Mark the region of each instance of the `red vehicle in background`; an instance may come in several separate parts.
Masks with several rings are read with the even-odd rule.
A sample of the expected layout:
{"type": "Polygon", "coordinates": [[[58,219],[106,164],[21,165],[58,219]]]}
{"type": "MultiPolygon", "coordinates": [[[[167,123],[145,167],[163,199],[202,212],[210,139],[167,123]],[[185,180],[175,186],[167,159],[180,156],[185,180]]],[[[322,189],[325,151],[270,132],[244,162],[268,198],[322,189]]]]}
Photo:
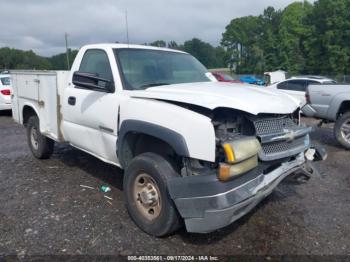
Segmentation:
{"type": "Polygon", "coordinates": [[[217,72],[212,72],[212,73],[219,82],[223,82],[236,83],[244,83],[239,80],[236,80],[230,76],[230,75],[217,72]]]}

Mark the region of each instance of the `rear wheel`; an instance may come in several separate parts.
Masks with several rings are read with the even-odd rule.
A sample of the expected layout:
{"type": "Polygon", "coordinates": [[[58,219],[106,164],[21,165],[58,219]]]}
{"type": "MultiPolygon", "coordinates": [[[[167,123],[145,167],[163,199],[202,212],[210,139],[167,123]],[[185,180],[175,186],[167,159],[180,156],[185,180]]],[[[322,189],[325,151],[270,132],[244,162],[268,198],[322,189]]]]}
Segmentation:
{"type": "Polygon", "coordinates": [[[152,153],[144,153],[134,158],[130,163],[125,173],[123,189],[126,202],[127,209],[132,219],[142,230],[151,235],[160,237],[170,234],[175,231],[180,227],[180,217],[172,200],[169,195],[167,187],[167,182],[170,178],[178,176],[171,164],[166,159],[159,155],[152,153]]]}
{"type": "Polygon", "coordinates": [[[339,143],[343,146],[348,149],[350,149],[350,112],[348,112],[344,114],[336,121],[334,128],[334,131],[335,137],[339,143]]]}
{"type": "Polygon", "coordinates": [[[46,159],[50,157],[52,155],[54,147],[54,142],[53,140],[42,135],[40,132],[39,120],[37,116],[32,116],[28,119],[27,128],[27,138],[28,144],[32,153],[36,158],[41,159],[46,159]]]}

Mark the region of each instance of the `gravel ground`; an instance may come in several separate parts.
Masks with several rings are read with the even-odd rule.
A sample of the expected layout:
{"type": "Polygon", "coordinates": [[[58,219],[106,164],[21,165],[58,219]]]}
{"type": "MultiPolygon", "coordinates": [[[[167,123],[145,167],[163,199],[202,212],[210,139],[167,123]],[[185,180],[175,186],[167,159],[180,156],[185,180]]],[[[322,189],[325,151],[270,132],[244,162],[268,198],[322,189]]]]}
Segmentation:
{"type": "MultiPolygon", "coordinates": [[[[43,161],[35,160],[30,153],[26,143],[25,130],[12,121],[10,114],[0,113],[0,255],[61,255],[65,254],[104,255],[157,255],[161,254],[186,255],[310,255],[350,255],[350,156],[350,152],[340,148],[333,139],[331,125],[316,129],[312,136],[314,142],[325,145],[329,154],[328,160],[317,165],[324,177],[315,177],[306,184],[296,185],[290,182],[283,182],[278,189],[248,215],[226,228],[213,233],[204,235],[187,233],[183,230],[169,237],[160,239],[150,237],[137,228],[128,215],[123,203],[122,188],[123,172],[67,145],[56,146],[54,155],[51,159],[43,161]],[[98,189],[83,189],[80,185],[85,185],[97,188],[103,185],[109,185],[113,190],[106,194],[113,199],[109,202],[98,189]]],[[[318,122],[311,120],[304,120],[315,126],[318,122]]]]}

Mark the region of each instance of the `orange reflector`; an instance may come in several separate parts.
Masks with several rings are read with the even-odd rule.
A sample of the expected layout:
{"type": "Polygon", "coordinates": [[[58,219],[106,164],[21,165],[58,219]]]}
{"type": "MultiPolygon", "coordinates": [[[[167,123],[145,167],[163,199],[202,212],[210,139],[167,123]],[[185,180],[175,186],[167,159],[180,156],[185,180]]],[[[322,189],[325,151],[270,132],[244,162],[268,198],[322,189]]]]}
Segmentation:
{"type": "Polygon", "coordinates": [[[234,153],[230,145],[231,144],[224,144],[223,147],[226,155],[227,161],[227,162],[232,163],[236,162],[235,161],[235,158],[234,153]]]}
{"type": "Polygon", "coordinates": [[[227,164],[221,163],[219,167],[219,180],[223,181],[227,181],[231,178],[230,173],[230,168],[231,166],[227,164]]]}

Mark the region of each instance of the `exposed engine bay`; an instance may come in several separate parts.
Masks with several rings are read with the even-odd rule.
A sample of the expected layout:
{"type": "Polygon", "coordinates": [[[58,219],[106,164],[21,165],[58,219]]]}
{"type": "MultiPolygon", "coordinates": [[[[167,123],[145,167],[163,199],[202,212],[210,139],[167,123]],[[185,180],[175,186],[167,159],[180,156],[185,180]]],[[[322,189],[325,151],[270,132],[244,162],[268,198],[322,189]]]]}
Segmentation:
{"type": "Polygon", "coordinates": [[[215,112],[214,113],[212,122],[214,126],[216,136],[217,154],[217,161],[220,162],[224,161],[224,156],[222,146],[223,143],[234,140],[241,139],[245,137],[257,137],[262,146],[262,151],[259,155],[259,159],[263,161],[268,161],[285,158],[288,155],[283,151],[288,151],[298,146],[299,148],[298,152],[294,151],[295,154],[300,153],[303,149],[299,147],[305,147],[309,144],[308,134],[311,130],[305,127],[299,125],[299,113],[298,111],[290,115],[272,115],[268,114],[255,116],[242,112],[231,110],[223,109],[215,112]]]}
{"type": "Polygon", "coordinates": [[[249,166],[257,166],[259,162],[270,163],[274,165],[277,163],[282,163],[308,149],[310,143],[308,135],[312,129],[300,125],[300,119],[299,110],[290,115],[282,115],[262,114],[257,116],[231,109],[222,108],[209,112],[205,112],[207,116],[211,118],[214,127],[216,140],[216,159],[215,163],[206,163],[202,161],[194,160],[188,160],[185,164],[187,172],[190,168],[192,174],[203,173],[203,168],[209,172],[214,169],[217,169],[225,163],[229,163],[229,167],[243,165],[237,173],[242,172],[247,169],[247,163],[250,162],[249,166]],[[244,141],[240,146],[236,143],[240,141],[244,141]],[[233,159],[228,159],[230,152],[233,159]],[[237,147],[231,150],[230,147],[237,147]],[[248,147],[243,145],[250,145],[248,147]],[[258,152],[256,156],[253,155],[258,152]]]}

